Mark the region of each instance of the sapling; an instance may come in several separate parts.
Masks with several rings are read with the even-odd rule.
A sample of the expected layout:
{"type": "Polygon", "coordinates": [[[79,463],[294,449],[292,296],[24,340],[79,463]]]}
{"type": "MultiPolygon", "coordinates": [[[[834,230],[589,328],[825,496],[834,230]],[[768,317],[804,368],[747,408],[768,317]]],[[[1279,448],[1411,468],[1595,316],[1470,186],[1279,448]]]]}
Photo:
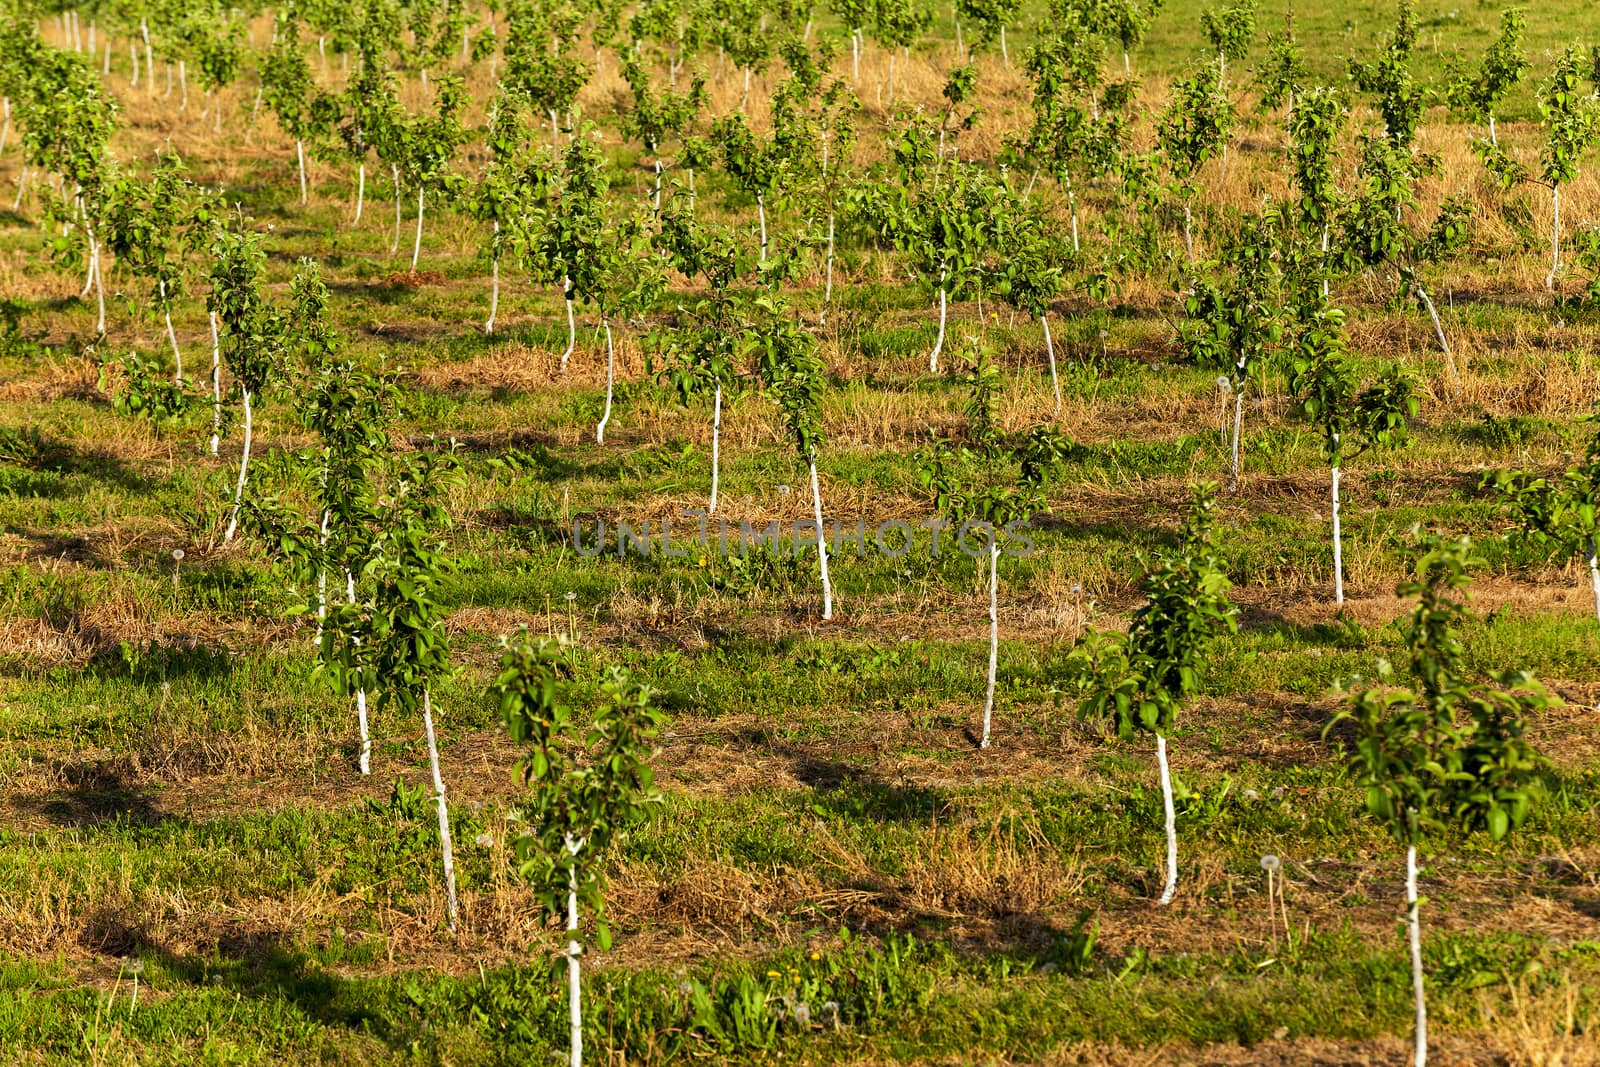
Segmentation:
{"type": "Polygon", "coordinates": [[[570,1046],[569,1067],[581,1067],[583,1047],[580,957],[584,949],[582,911],[594,917],[595,944],[604,952],[612,941],[605,915],[605,862],[660,800],[649,764],[655,753],[653,742],[664,716],[654,706],[654,690],[612,665],[600,676],[600,704],[586,730],[579,726],[570,703],[568,655],[552,641],[528,642],[524,634],[507,643],[490,694],[498,702],[512,741],[528,751],[515,773],[529,792],[526,805],[519,813],[524,828],[513,843],[521,875],[530,881],[546,911],[566,919],[570,1046]]]}
{"type": "Polygon", "coordinates": [[[493,334],[499,305],[501,260],[508,244],[513,241],[519,222],[530,214],[534,199],[545,191],[550,181],[549,168],[540,165],[523,150],[524,142],[520,128],[523,111],[518,96],[503,93],[497,99],[486,135],[486,147],[489,157],[467,197],[466,208],[474,218],[491,226],[487,250],[491,271],[491,292],[489,313],[483,327],[485,334],[493,334]]]}
{"type": "Polygon", "coordinates": [[[1518,524],[1526,533],[1548,545],[1585,560],[1594,596],[1596,614],[1600,617],[1600,433],[1593,433],[1586,446],[1582,460],[1554,477],[1542,477],[1530,472],[1497,471],[1485,478],[1485,484],[1493,486],[1518,524]]]}
{"type": "Polygon", "coordinates": [[[1162,152],[1175,179],[1183,204],[1185,249],[1191,263],[1195,260],[1192,204],[1196,191],[1196,178],[1205,162],[1224,149],[1234,120],[1234,109],[1223,89],[1221,63],[1204,65],[1189,76],[1175,80],[1171,90],[1171,102],[1159,121],[1157,133],[1162,152]]]}
{"type": "Polygon", "coordinates": [[[1531,65],[1521,48],[1527,18],[1521,8],[1513,7],[1502,11],[1499,34],[1487,49],[1480,64],[1473,70],[1454,70],[1448,79],[1445,94],[1450,108],[1474,122],[1486,123],[1491,145],[1498,145],[1495,114],[1503,100],[1525,75],[1531,65]]]}
{"type": "Polygon", "coordinates": [[[1221,565],[1215,542],[1215,487],[1197,486],[1180,531],[1180,549],[1163,555],[1142,582],[1148,600],[1135,614],[1127,633],[1088,629],[1069,654],[1069,669],[1080,695],[1079,714],[1113,723],[1120,738],[1127,739],[1140,731],[1154,734],[1166,829],[1166,879],[1158,904],[1169,905],[1176,891],[1178,874],[1175,811],[1166,742],[1179,710],[1200,689],[1199,674],[1206,650],[1217,637],[1236,630],[1235,610],[1226,593],[1231,585],[1221,565]]]}
{"type": "Polygon", "coordinates": [[[231,542],[237,530],[240,510],[245,490],[252,443],[254,405],[280,369],[285,337],[285,319],[264,297],[263,284],[266,259],[259,234],[231,226],[219,229],[209,250],[213,261],[210,277],[212,288],[207,298],[208,310],[216,315],[219,328],[221,361],[233,376],[239,388],[244,417],[243,444],[239,475],[223,542],[231,542]]]}
{"type": "Polygon", "coordinates": [[[1372,60],[1349,59],[1350,77],[1360,90],[1378,96],[1377,107],[1384,125],[1384,136],[1395,148],[1409,152],[1415,143],[1417,131],[1431,93],[1427,88],[1417,84],[1411,68],[1411,55],[1418,35],[1414,0],[1400,0],[1395,28],[1372,60]]]}
{"type": "Polygon", "coordinates": [[[1023,552],[1029,543],[1020,529],[1043,504],[1041,467],[1019,459],[999,430],[996,402],[1001,375],[988,350],[974,338],[969,338],[965,354],[972,369],[966,379],[971,393],[963,411],[969,421],[963,442],[937,441],[919,469],[919,480],[932,494],[939,512],[957,529],[957,544],[970,553],[969,536],[973,537],[986,558],[988,578],[989,638],[987,678],[979,747],[987,750],[991,744],[998,661],[998,566],[1003,551],[1023,552]]]}
{"type": "Polygon", "coordinates": [[[1420,410],[1412,379],[1395,367],[1368,388],[1361,389],[1346,337],[1343,310],[1329,306],[1314,287],[1303,295],[1295,312],[1295,334],[1290,387],[1304,414],[1318,428],[1330,470],[1333,565],[1336,605],[1344,605],[1342,554],[1340,476],[1344,460],[1370,448],[1402,443],[1406,438],[1408,421],[1420,410]]]}
{"type": "Polygon", "coordinates": [[[1405,850],[1407,922],[1415,1012],[1415,1066],[1425,1067],[1428,1053],[1426,1002],[1422,961],[1417,856],[1428,837],[1452,828],[1467,832],[1486,829],[1492,841],[1500,841],[1524,822],[1534,799],[1535,776],[1542,760],[1524,737],[1528,717],[1553,703],[1538,682],[1524,671],[1510,670],[1494,675],[1487,685],[1472,681],[1465,668],[1462,629],[1470,617],[1462,592],[1470,582],[1467,569],[1481,563],[1467,538],[1449,541],[1429,533],[1417,543],[1414,577],[1398,585],[1398,595],[1419,597],[1403,634],[1416,690],[1396,687],[1388,660],[1379,660],[1376,685],[1353,694],[1347,707],[1334,716],[1327,729],[1348,728],[1354,735],[1349,767],[1365,792],[1367,810],[1405,850]]]}
{"type": "Polygon", "coordinates": [[[377,498],[376,509],[384,517],[363,575],[369,592],[362,603],[344,609],[367,614],[372,638],[361,667],[366,690],[379,692],[379,710],[392,708],[411,713],[421,710],[436,801],[449,928],[456,929],[458,909],[451,829],[431,703],[432,688],[450,671],[448,643],[444,632],[445,612],[435,597],[439,582],[450,571],[443,531],[450,521],[448,510],[439,499],[449,481],[455,477],[453,460],[426,453],[415,456],[391,456],[384,493],[377,498]]]}
{"type": "Polygon", "coordinates": [[[823,621],[832,620],[833,599],[828,567],[828,552],[817,465],[817,453],[822,441],[821,400],[826,381],[826,368],[816,353],[816,341],[782,314],[775,314],[772,321],[761,333],[758,341],[762,375],[767,387],[779,404],[791,439],[802,461],[807,465],[811,487],[821,583],[823,588],[823,621]]]}
{"type": "Polygon", "coordinates": [[[305,139],[313,130],[311,107],[313,95],[313,81],[307,61],[299,46],[292,22],[276,38],[261,68],[263,100],[275,116],[284,134],[295,141],[296,157],[301,205],[308,203],[308,183],[306,165],[305,139]]]}
{"type": "Polygon", "coordinates": [[[1542,182],[1551,189],[1551,266],[1545,282],[1546,290],[1553,290],[1561,268],[1561,228],[1560,221],[1561,187],[1577,178],[1579,160],[1600,136],[1600,100],[1581,90],[1582,56],[1576,46],[1569,46],[1558,60],[1552,74],[1540,87],[1538,105],[1546,131],[1546,141],[1541,153],[1542,182]]]}
{"type": "Polygon", "coordinates": [[[1298,194],[1299,218],[1308,232],[1320,235],[1321,269],[1324,275],[1321,285],[1323,296],[1328,294],[1327,279],[1330,231],[1339,200],[1333,146],[1349,112],[1338,92],[1325,88],[1314,88],[1302,93],[1288,120],[1292,176],[1298,194]]]}

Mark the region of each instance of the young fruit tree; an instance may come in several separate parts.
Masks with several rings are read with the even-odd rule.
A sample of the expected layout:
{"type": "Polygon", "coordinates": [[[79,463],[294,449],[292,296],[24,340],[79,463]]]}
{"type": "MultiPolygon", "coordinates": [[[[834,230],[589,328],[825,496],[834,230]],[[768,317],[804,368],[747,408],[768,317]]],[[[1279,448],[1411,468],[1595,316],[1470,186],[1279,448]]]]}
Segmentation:
{"type": "Polygon", "coordinates": [[[754,258],[733,227],[699,222],[673,199],[662,213],[654,244],[667,256],[673,268],[690,280],[704,283],[704,295],[677,307],[678,322],[655,337],[670,363],[661,376],[687,406],[710,395],[712,409],[711,481],[707,515],[715,514],[719,497],[721,427],[724,404],[738,388],[760,295],[768,291],[768,275],[758,275],[754,258]]]}
{"type": "Polygon", "coordinates": [[[1171,101],[1159,121],[1157,131],[1161,151],[1174,178],[1183,206],[1185,248],[1190,263],[1195,261],[1193,230],[1193,201],[1197,191],[1196,180],[1204,163],[1224,149],[1235,117],[1234,108],[1222,87],[1222,68],[1218,62],[1203,66],[1189,76],[1176,79],[1171,86],[1171,101]]]}
{"type": "Polygon", "coordinates": [[[1400,0],[1395,28],[1376,56],[1369,60],[1348,59],[1350,78],[1360,90],[1377,96],[1376,106],[1384,124],[1384,136],[1393,147],[1409,153],[1415,143],[1417,133],[1431,93],[1426,87],[1417,84],[1411,68],[1411,54],[1416,42],[1417,30],[1414,0],[1400,0]]]}
{"type": "Polygon", "coordinates": [[[757,341],[761,378],[781,409],[791,439],[801,459],[807,466],[811,488],[823,598],[822,621],[830,621],[833,615],[833,598],[828,566],[828,550],[817,465],[817,453],[822,442],[821,401],[826,384],[826,367],[816,353],[816,340],[787,317],[779,306],[769,300],[762,302],[772,318],[760,331],[757,341]]]}
{"type": "Polygon", "coordinates": [[[1321,287],[1324,297],[1328,295],[1329,243],[1331,227],[1340,202],[1334,146],[1349,112],[1337,91],[1324,88],[1314,88],[1302,93],[1288,120],[1292,179],[1298,195],[1299,221],[1304,233],[1317,236],[1321,258],[1319,268],[1323,275],[1321,287]]]}
{"type": "Polygon", "coordinates": [[[1422,277],[1425,269],[1459,252],[1466,244],[1473,207],[1463,194],[1444,199],[1427,230],[1420,230],[1414,220],[1418,207],[1416,188],[1419,179],[1437,165],[1387,137],[1366,136],[1356,174],[1360,192],[1347,202],[1340,221],[1341,238],[1334,257],[1347,271],[1388,269],[1396,280],[1399,297],[1414,297],[1429,314],[1453,385],[1459,386],[1459,374],[1436,308],[1422,277]]]}
{"type": "Polygon", "coordinates": [[[580,728],[569,702],[568,659],[557,644],[542,640],[532,645],[521,634],[514,643],[508,641],[490,695],[498,702],[512,741],[528,751],[517,767],[517,776],[530,793],[520,813],[523,829],[514,842],[520,873],[531,883],[548,913],[566,918],[570,1042],[569,1067],[581,1067],[583,1050],[580,956],[584,949],[582,913],[594,917],[594,942],[603,952],[610,947],[611,934],[605,918],[605,861],[661,800],[649,764],[655,753],[653,743],[664,715],[653,706],[654,692],[620,667],[610,666],[600,678],[600,702],[587,729],[580,728]]]}
{"type": "Polygon", "coordinates": [[[409,119],[395,132],[400,139],[399,168],[403,180],[417,189],[417,222],[410,270],[415,273],[418,266],[422,241],[425,194],[431,189],[447,200],[458,191],[462,181],[451,167],[458,149],[465,139],[465,131],[459,116],[467,101],[461,77],[449,74],[436,82],[434,114],[409,119]]]}
{"type": "Polygon", "coordinates": [[[506,250],[514,241],[518,226],[532,212],[537,199],[545,193],[550,181],[549,167],[542,157],[528,153],[526,138],[521,134],[524,111],[521,99],[513,94],[501,93],[495,102],[485,136],[485,148],[489,156],[466,198],[465,209],[472,218],[491,227],[486,249],[491,271],[491,287],[489,311],[483,327],[485,335],[494,333],[499,308],[501,263],[506,250]]]}
{"type": "Polygon", "coordinates": [[[1541,153],[1541,177],[1552,193],[1551,238],[1551,266],[1545,282],[1546,289],[1553,291],[1561,268],[1561,225],[1560,221],[1561,187],[1577,178],[1580,159],[1600,136],[1600,100],[1592,93],[1584,93],[1581,86],[1583,58],[1576,46],[1569,46],[1558,60],[1552,73],[1539,89],[1538,105],[1546,131],[1546,141],[1541,153]]]}
{"type": "Polygon", "coordinates": [[[451,458],[424,453],[413,456],[392,456],[385,472],[386,482],[375,506],[383,521],[357,586],[365,589],[364,601],[345,610],[365,613],[370,630],[371,652],[362,656],[364,689],[379,692],[378,709],[414,713],[421,710],[437,810],[449,929],[455,930],[459,916],[451,828],[431,702],[432,688],[450,672],[444,610],[435,597],[439,583],[450,570],[443,532],[450,522],[449,511],[440,498],[456,476],[451,458]]]}
{"type": "Polygon", "coordinates": [[[1226,290],[1203,279],[1196,279],[1185,301],[1187,319],[1178,328],[1178,342],[1199,365],[1228,368],[1227,386],[1234,402],[1229,468],[1229,490],[1238,490],[1241,473],[1241,439],[1245,394],[1254,376],[1264,373],[1269,351],[1280,342],[1283,332],[1279,302],[1282,272],[1278,259],[1277,237],[1281,219],[1275,212],[1247,220],[1231,247],[1225,253],[1231,281],[1226,290]]]}
{"type": "Polygon", "coordinates": [[[1501,14],[1500,33],[1490,45],[1476,69],[1453,69],[1447,79],[1445,94],[1450,109],[1472,121],[1486,124],[1491,145],[1498,145],[1495,113],[1505,98],[1524,77],[1531,65],[1521,48],[1526,26],[1526,17],[1522,8],[1506,8],[1501,14]]]}
{"type": "Polygon", "coordinates": [[[1408,422],[1419,410],[1414,381],[1398,368],[1393,368],[1364,390],[1359,383],[1358,371],[1348,347],[1343,310],[1329,306],[1314,285],[1302,294],[1294,310],[1292,361],[1290,389],[1305,417],[1319,430],[1330,471],[1333,568],[1336,605],[1344,604],[1340,479],[1343,461],[1369,449],[1405,442],[1408,422]]]}
{"type": "Polygon", "coordinates": [[[260,69],[264,100],[284,134],[294,140],[299,181],[300,203],[304,206],[308,201],[308,185],[305,141],[314,131],[312,108],[314,84],[309,65],[298,41],[294,21],[290,19],[279,28],[278,35],[260,69]]]}
{"type": "Polygon", "coordinates": [[[957,531],[957,542],[963,551],[984,555],[988,573],[989,636],[987,679],[979,748],[990,748],[998,663],[998,567],[1003,549],[1018,554],[1032,547],[1024,531],[1028,521],[1044,504],[1041,485],[1028,477],[1030,469],[1006,443],[998,425],[997,395],[1002,378],[988,351],[975,339],[970,338],[964,354],[972,369],[967,378],[970,394],[964,412],[969,422],[964,442],[938,441],[924,457],[918,480],[930,491],[940,515],[957,531]]]}
{"type": "Polygon", "coordinates": [[[1236,630],[1235,610],[1226,593],[1231,585],[1218,557],[1214,531],[1215,487],[1203,484],[1196,489],[1181,528],[1179,550],[1163,555],[1143,580],[1147,601],[1135,614],[1128,632],[1088,630],[1070,653],[1067,667],[1080,695],[1079,715],[1112,723],[1119,737],[1128,740],[1140,731],[1154,734],[1166,829],[1166,879],[1158,904],[1170,905],[1176,891],[1178,877],[1176,819],[1166,740],[1183,705],[1199,690],[1204,653],[1216,638],[1236,630]]]}
{"type": "Polygon", "coordinates": [[[1497,471],[1485,477],[1485,485],[1493,487],[1522,530],[1546,546],[1585,559],[1594,597],[1596,614],[1600,617],[1600,432],[1590,437],[1582,460],[1555,477],[1543,477],[1530,472],[1497,471]]]}
{"type": "Polygon", "coordinates": [[[1405,892],[1415,1014],[1415,1067],[1425,1067],[1429,1055],[1419,907],[1417,852],[1431,834],[1481,831],[1498,842],[1524,822],[1534,799],[1535,777],[1542,760],[1524,737],[1527,718],[1553,703],[1538,682],[1525,672],[1510,670],[1494,676],[1488,686],[1473,681],[1465,671],[1462,629],[1469,616],[1461,591],[1470,583],[1467,570],[1479,562],[1466,537],[1452,542],[1427,534],[1418,543],[1414,577],[1398,586],[1398,595],[1419,597],[1403,635],[1416,690],[1396,686],[1387,660],[1379,660],[1377,684],[1356,694],[1327,726],[1349,736],[1351,771],[1366,794],[1367,810],[1405,850],[1405,892]]]}
{"type": "Polygon", "coordinates": [[[286,327],[284,316],[267,299],[264,293],[265,256],[260,235],[237,226],[219,227],[208,250],[213,262],[210,274],[211,290],[207,298],[208,310],[217,318],[220,361],[232,375],[239,391],[243,412],[243,444],[239,475],[223,542],[231,542],[238,528],[240,508],[244,498],[252,444],[254,407],[267,387],[279,373],[283,361],[286,327]]]}

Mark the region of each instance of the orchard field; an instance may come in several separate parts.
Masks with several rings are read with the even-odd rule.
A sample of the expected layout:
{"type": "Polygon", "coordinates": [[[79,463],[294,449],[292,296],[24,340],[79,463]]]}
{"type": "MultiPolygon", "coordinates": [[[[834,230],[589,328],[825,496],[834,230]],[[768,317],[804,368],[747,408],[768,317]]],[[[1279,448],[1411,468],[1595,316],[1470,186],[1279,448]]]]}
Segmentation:
{"type": "Polygon", "coordinates": [[[1403,1064],[1417,1061],[1417,975],[1426,993],[1428,1063],[1568,1066],[1600,1062],[1600,631],[1594,549],[1600,493],[1600,20],[1587,3],[1405,2],[1134,0],[839,0],[368,0],[266,7],[108,0],[71,9],[7,0],[0,45],[0,1059],[20,1064],[467,1064],[575,1062],[571,992],[581,977],[581,1053],[590,1064],[1403,1064]]]}

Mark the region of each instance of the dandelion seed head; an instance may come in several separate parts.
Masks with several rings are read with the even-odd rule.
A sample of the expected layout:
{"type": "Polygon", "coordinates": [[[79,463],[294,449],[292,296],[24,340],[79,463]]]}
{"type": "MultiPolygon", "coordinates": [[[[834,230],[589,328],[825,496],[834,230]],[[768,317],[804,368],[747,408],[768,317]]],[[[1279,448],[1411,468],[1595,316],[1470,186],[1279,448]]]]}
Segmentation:
{"type": "Polygon", "coordinates": [[[1262,869],[1269,873],[1275,873],[1281,869],[1281,861],[1278,856],[1271,854],[1266,854],[1261,857],[1259,862],[1262,869]]]}
{"type": "Polygon", "coordinates": [[[181,561],[185,556],[185,551],[181,548],[177,548],[172,551],[171,555],[174,561],[181,561]]]}
{"type": "Polygon", "coordinates": [[[486,849],[491,847],[493,843],[493,837],[489,832],[479,833],[475,839],[476,844],[480,847],[486,849]]]}

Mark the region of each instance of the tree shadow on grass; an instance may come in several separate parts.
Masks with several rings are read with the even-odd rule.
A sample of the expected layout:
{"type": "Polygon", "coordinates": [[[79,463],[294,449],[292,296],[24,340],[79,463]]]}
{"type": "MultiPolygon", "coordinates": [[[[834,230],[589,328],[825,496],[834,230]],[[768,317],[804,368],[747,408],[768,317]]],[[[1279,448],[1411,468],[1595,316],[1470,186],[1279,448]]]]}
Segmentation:
{"type": "Polygon", "coordinates": [[[145,827],[172,820],[171,816],[161,810],[148,790],[134,783],[126,759],[74,759],[59,762],[55,769],[57,777],[65,786],[36,797],[20,798],[15,803],[19,809],[38,815],[61,827],[86,828],[116,824],[145,827]]]}

